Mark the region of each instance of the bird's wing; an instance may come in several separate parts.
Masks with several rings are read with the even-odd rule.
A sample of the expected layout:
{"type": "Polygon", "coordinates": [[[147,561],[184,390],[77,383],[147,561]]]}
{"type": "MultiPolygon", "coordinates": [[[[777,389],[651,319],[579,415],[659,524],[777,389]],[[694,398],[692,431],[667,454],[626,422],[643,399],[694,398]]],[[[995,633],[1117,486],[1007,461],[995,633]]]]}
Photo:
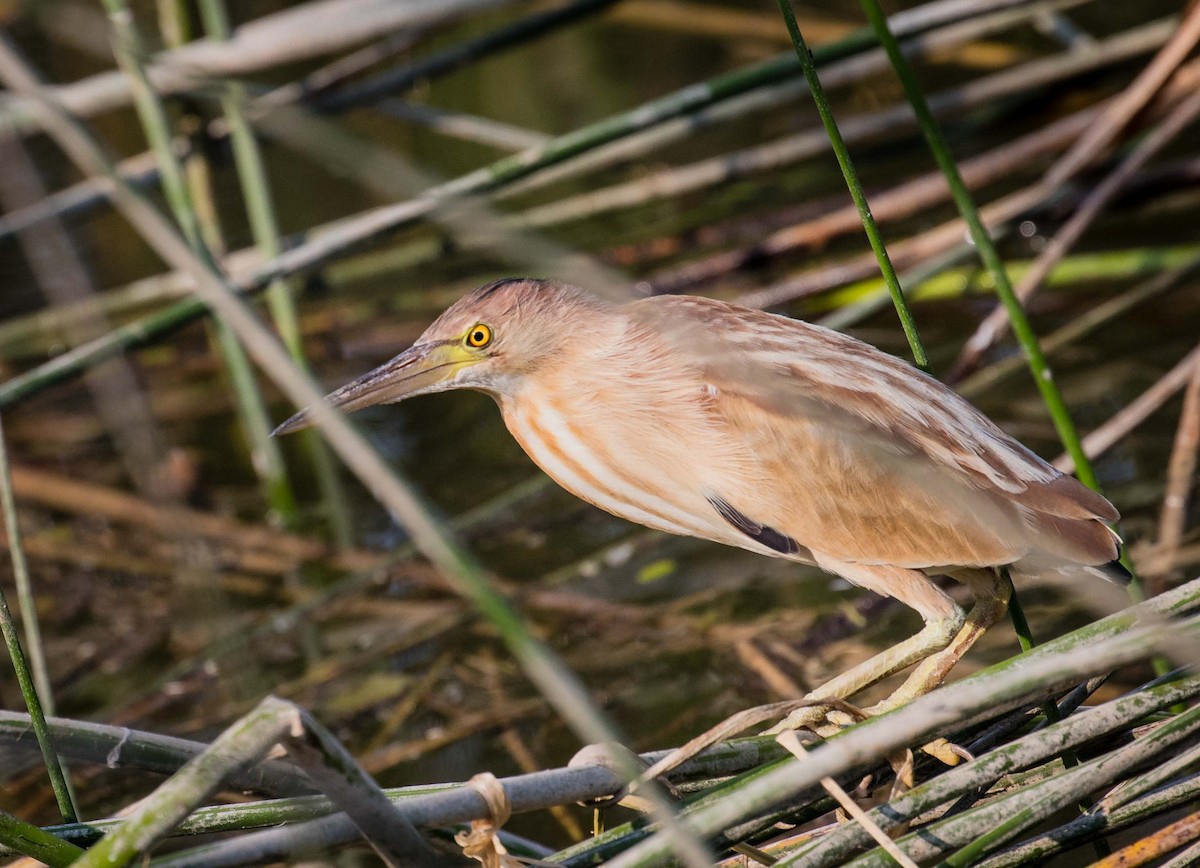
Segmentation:
{"type": "MultiPolygon", "coordinates": [[[[1058,471],[1010,437],[949,388],[897,358],[847,336],[807,323],[698,298],[675,297],[643,301],[657,328],[678,352],[687,354],[698,375],[725,398],[712,404],[756,448],[766,482],[807,475],[807,482],[786,494],[791,500],[808,498],[807,514],[825,509],[838,516],[818,519],[822,536],[838,538],[844,553],[862,560],[883,559],[883,550],[905,549],[914,567],[953,563],[941,555],[968,558],[961,563],[986,563],[1041,547],[1068,559],[1094,563],[1109,559],[1111,537],[1097,522],[1116,520],[1117,514],[1108,501],[1058,471]],[[886,542],[870,543],[888,527],[886,542]]],[[[761,522],[780,521],[779,515],[758,516],[736,501],[735,505],[761,522]]],[[[810,547],[814,543],[785,526],[780,528],[810,547]]]]}

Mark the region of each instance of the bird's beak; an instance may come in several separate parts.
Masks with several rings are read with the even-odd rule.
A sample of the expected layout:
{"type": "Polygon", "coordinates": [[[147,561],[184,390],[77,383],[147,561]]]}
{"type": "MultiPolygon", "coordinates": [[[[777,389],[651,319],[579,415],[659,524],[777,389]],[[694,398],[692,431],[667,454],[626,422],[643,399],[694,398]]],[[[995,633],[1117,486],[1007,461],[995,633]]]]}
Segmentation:
{"type": "MultiPolygon", "coordinates": [[[[441,341],[432,343],[417,344],[383,364],[326,396],[325,402],[347,413],[378,404],[395,403],[416,395],[445,390],[458,369],[476,359],[464,353],[458,341],[441,341]]],[[[313,424],[311,411],[306,408],[285,421],[272,432],[272,436],[286,434],[305,429],[313,424]]]]}

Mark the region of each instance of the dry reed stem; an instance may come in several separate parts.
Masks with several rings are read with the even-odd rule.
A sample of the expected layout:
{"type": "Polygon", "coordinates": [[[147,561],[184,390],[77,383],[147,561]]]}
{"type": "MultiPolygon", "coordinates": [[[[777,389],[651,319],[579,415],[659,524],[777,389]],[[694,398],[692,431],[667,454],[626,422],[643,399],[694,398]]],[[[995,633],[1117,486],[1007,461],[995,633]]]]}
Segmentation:
{"type": "MultiPolygon", "coordinates": [[[[1071,216],[1055,233],[1016,287],[1016,296],[1025,303],[1093,223],[1138,172],[1200,115],[1200,90],[1195,90],[1167,115],[1163,122],[1133,148],[1131,152],[1087,194],[1071,216]]],[[[1003,335],[1009,321],[1006,309],[998,304],[965,343],[949,377],[955,381],[977,366],[984,353],[1003,335]]]]}
{"type": "MultiPolygon", "coordinates": [[[[1184,387],[1191,377],[1194,367],[1200,363],[1200,344],[1137,398],[1081,440],[1084,451],[1091,459],[1099,456],[1143,422],[1177,391],[1184,387]]],[[[1074,464],[1069,455],[1063,453],[1052,464],[1065,473],[1073,473],[1074,464]]]]}
{"type": "MultiPolygon", "coordinates": [[[[228,41],[197,40],[179,48],[154,55],[147,64],[147,75],[156,92],[163,96],[188,90],[209,79],[238,77],[340,51],[404,28],[430,26],[464,14],[499,5],[509,0],[413,0],[400,4],[366,0],[316,0],[253,20],[239,27],[228,41]]],[[[48,95],[76,117],[86,117],[128,105],[133,100],[129,84],[118,70],[48,89],[48,95]]],[[[43,129],[46,119],[36,98],[13,93],[0,113],[0,119],[20,125],[22,133],[43,129]]]]}
{"type": "MultiPolygon", "coordinates": [[[[626,0],[605,15],[608,21],[645,28],[655,28],[715,38],[736,38],[756,40],[791,48],[786,31],[780,29],[777,15],[755,10],[705,5],[677,0],[626,0]]],[[[844,38],[854,31],[856,25],[810,8],[801,17],[802,27],[816,45],[844,38]]]]}
{"type": "Polygon", "coordinates": [[[667,754],[641,773],[638,783],[642,783],[662,777],[697,755],[747,729],[768,721],[781,719],[794,710],[807,707],[822,707],[841,712],[854,719],[860,720],[867,716],[862,710],[839,698],[829,697],[820,699],[791,699],[745,709],[731,715],[667,754]]]}
{"type": "MultiPolygon", "coordinates": [[[[1041,341],[1044,352],[1049,355],[1090,336],[1097,330],[1136,308],[1166,293],[1179,288],[1200,272],[1200,255],[1190,262],[1157,275],[1089,309],[1054,331],[1044,336],[1041,341]]],[[[1005,378],[1025,369],[1024,360],[1018,356],[1010,356],[996,361],[982,368],[955,385],[957,392],[967,398],[981,394],[1005,378]]]]}
{"type": "Polygon", "coordinates": [[[297,699],[305,692],[364,671],[368,665],[445,636],[464,627],[469,620],[469,614],[463,610],[458,600],[433,602],[405,601],[411,612],[402,620],[397,619],[396,626],[401,628],[384,641],[379,641],[360,653],[350,653],[316,663],[298,677],[278,684],[273,692],[286,698],[297,699]]]}
{"type": "MultiPolygon", "coordinates": [[[[821,785],[856,822],[903,868],[919,868],[896,844],[858,805],[835,780],[829,777],[825,777],[820,780],[821,785]]],[[[808,759],[807,753],[797,737],[795,731],[786,731],[775,737],[777,741],[802,762],[808,759]]]]}
{"type": "MultiPolygon", "coordinates": [[[[751,307],[770,308],[859,280],[878,276],[878,263],[869,252],[812,270],[808,270],[763,288],[744,293],[736,298],[737,303],[751,307]]],[[[930,258],[942,254],[963,242],[965,227],[962,220],[955,218],[910,238],[889,245],[892,261],[901,269],[913,267],[930,258]]],[[[1044,200],[1039,184],[1032,184],[988,204],[980,209],[985,225],[992,230],[1039,206],[1044,200]]]]}
{"type": "MultiPolygon", "coordinates": [[[[81,547],[78,539],[63,539],[56,534],[23,536],[22,545],[27,555],[32,559],[69,565],[86,571],[107,570],[120,574],[137,575],[170,580],[177,576],[181,552],[177,547],[154,552],[152,556],[113,550],[104,550],[94,545],[81,547]]],[[[264,581],[263,575],[278,576],[295,570],[295,561],[283,561],[262,553],[217,550],[211,553],[214,560],[222,564],[222,572],[214,579],[226,591],[255,596],[273,595],[286,601],[292,596],[276,582],[264,581]]],[[[8,550],[8,538],[0,533],[0,549],[8,550]]]]}
{"type": "Polygon", "coordinates": [[[1082,170],[1101,152],[1110,145],[1119,133],[1150,101],[1200,40],[1200,8],[1194,5],[1186,11],[1184,19],[1175,33],[1137,77],[1120,95],[1095,126],[1082,136],[1075,144],[1045,175],[1045,182],[1052,187],[1059,186],[1082,170]]]}
{"type": "MultiPolygon", "coordinates": [[[[542,770],[543,765],[534,754],[517,727],[510,724],[503,727],[500,733],[500,739],[519,769],[526,774],[531,774],[542,770]]],[[[513,700],[506,692],[501,677],[500,668],[494,656],[489,653],[483,656],[483,666],[486,685],[494,708],[506,712],[513,700]]],[[[549,808],[549,812],[571,841],[576,842],[586,839],[586,834],[573,815],[565,806],[556,805],[549,808]]]]}
{"type": "Polygon", "coordinates": [[[493,710],[463,714],[440,730],[424,738],[391,744],[363,754],[359,759],[361,766],[372,774],[379,774],[403,763],[412,761],[470,736],[491,731],[546,712],[546,702],[540,698],[514,700],[502,711],[493,710]]]}
{"type": "Polygon", "coordinates": [[[1195,868],[1195,866],[1200,865],[1200,843],[1196,843],[1169,860],[1161,863],[1160,868],[1195,868]]]}
{"type": "Polygon", "coordinates": [[[801,699],[806,691],[781,669],[758,647],[753,638],[746,638],[734,641],[734,649],[740,661],[759,676],[773,692],[785,699],[801,699]]]}
{"type": "Polygon", "coordinates": [[[1188,497],[1194,479],[1200,442],[1200,360],[1193,365],[1191,377],[1185,389],[1181,413],[1167,466],[1166,485],[1160,515],[1158,538],[1147,560],[1147,566],[1143,571],[1154,580],[1149,592],[1158,592],[1179,550],[1186,526],[1188,497]]]}
{"type": "Polygon", "coordinates": [[[226,517],[179,506],[166,507],[121,490],[75,480],[61,475],[26,467],[13,467],[14,492],[21,498],[62,512],[146,528],[174,536],[182,534],[193,535],[249,552],[261,551],[290,562],[293,567],[304,561],[324,560],[336,568],[351,570],[370,569],[380,563],[381,554],[361,550],[333,553],[329,546],[318,539],[292,534],[262,525],[248,525],[226,517]]]}
{"type": "Polygon", "coordinates": [[[1128,845],[1106,857],[1093,863],[1091,868],[1137,868],[1168,854],[1200,838],[1200,810],[1170,824],[1128,845]]]}

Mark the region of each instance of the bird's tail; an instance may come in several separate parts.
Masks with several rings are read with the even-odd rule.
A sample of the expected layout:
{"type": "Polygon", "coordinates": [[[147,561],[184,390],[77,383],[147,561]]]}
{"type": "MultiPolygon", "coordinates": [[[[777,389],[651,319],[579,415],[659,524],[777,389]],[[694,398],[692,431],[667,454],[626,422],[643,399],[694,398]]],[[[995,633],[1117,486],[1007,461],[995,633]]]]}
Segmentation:
{"type": "Polygon", "coordinates": [[[1124,587],[1129,585],[1132,581],[1133,577],[1126,567],[1118,560],[1113,560],[1103,565],[1089,568],[1096,571],[1102,578],[1124,587]]]}
{"type": "Polygon", "coordinates": [[[1043,557],[1028,557],[1009,565],[1014,578],[1031,580],[1070,581],[1085,578],[1098,578],[1123,587],[1129,585],[1133,577],[1118,559],[1102,564],[1092,565],[1064,562],[1058,559],[1043,557]]]}

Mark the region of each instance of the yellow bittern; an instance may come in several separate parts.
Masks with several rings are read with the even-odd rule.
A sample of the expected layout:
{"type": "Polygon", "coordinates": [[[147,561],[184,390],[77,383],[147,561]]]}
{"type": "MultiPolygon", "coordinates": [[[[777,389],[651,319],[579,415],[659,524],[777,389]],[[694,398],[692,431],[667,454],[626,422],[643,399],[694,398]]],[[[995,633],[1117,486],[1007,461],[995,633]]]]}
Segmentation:
{"type": "MultiPolygon", "coordinates": [[[[914,608],[926,622],[921,632],[813,690],[810,698],[847,697],[919,661],[909,679],[875,710],[885,709],[933,688],[982,633],[1005,612],[1010,587],[996,569],[1005,565],[1018,577],[1081,573],[1120,581],[1128,576],[1117,562],[1119,540],[1106,524],[1119,516],[1109,501],[1047,464],[944,385],[902,361],[851,337],[789,318],[699,297],[659,296],[618,304],[554,281],[505,278],[477,289],[444,312],[411,348],[328,396],[329,403],[348,411],[450,389],[477,389],[495,398],[509,430],[528,454],[556,482],[583,500],[633,522],[819,567],[914,608]],[[945,574],[970,586],[976,603],[966,614],[930,577],[945,574]]],[[[280,426],[278,434],[304,428],[309,420],[303,411],[280,426]]],[[[819,719],[806,712],[790,719],[796,726],[819,719]]]]}

